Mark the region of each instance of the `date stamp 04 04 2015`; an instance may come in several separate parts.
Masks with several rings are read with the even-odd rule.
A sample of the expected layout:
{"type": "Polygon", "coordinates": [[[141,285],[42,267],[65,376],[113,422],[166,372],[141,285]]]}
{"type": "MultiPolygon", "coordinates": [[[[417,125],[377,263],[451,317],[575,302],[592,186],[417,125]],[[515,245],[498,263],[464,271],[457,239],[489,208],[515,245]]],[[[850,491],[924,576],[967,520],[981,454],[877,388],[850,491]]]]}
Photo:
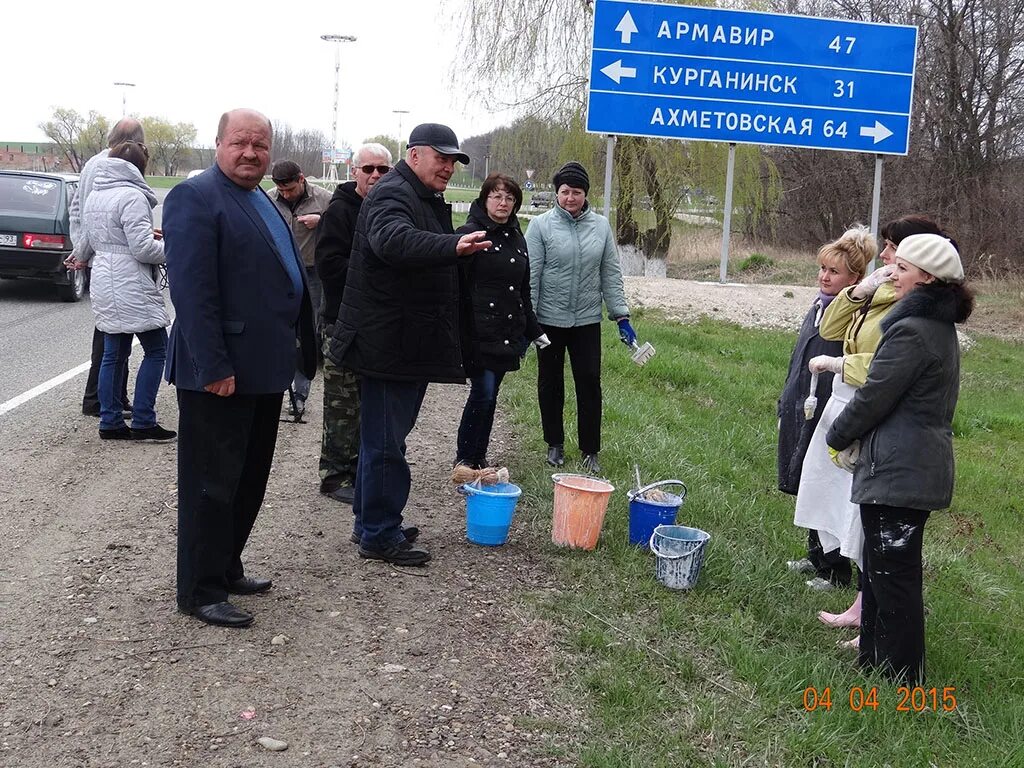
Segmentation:
{"type": "MultiPolygon", "coordinates": [[[[897,687],[894,712],[921,712],[929,709],[936,712],[953,712],[957,709],[956,687],[928,688],[916,687],[897,687]]],[[[804,690],[802,701],[805,711],[812,712],[820,709],[831,711],[834,705],[841,706],[841,697],[833,695],[831,687],[822,688],[808,687],[804,690]]],[[[880,701],[877,687],[873,686],[866,689],[855,685],[849,691],[846,702],[850,710],[857,712],[867,710],[876,711],[883,705],[880,701]]]]}

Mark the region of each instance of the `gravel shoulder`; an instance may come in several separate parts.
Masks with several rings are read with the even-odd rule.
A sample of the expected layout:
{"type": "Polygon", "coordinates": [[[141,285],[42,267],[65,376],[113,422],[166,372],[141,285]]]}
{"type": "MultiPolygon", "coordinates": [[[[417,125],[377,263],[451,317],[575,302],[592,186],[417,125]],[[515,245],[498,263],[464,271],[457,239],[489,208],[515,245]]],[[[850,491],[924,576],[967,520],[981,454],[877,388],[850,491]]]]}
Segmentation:
{"type": "MultiPolygon", "coordinates": [[[[0,436],[5,462],[0,481],[2,648],[0,652],[0,765],[22,768],[65,766],[399,766],[555,766],[540,726],[548,721],[571,722],[577,717],[554,699],[559,684],[552,628],[522,608],[525,596],[555,587],[545,564],[531,555],[529,543],[516,536],[500,550],[477,547],[465,542],[463,504],[447,480],[452,431],[466,393],[465,387],[432,386],[408,449],[415,481],[406,520],[424,528],[423,542],[435,556],[426,569],[399,569],[359,559],[349,539],[351,510],[316,492],[321,410],[311,399],[307,425],[282,424],[268,495],[246,554],[250,574],[274,577],[274,588],[266,595],[237,599],[258,617],[251,629],[235,630],[209,627],[175,612],[175,446],[100,443],[95,420],[76,414],[72,397],[54,401],[40,429],[6,430],[0,436]],[[257,742],[264,735],[288,743],[285,753],[272,753],[257,742]]],[[[173,415],[173,390],[162,389],[159,412],[173,415]]],[[[500,424],[495,439],[507,444],[508,432],[500,424]]]]}

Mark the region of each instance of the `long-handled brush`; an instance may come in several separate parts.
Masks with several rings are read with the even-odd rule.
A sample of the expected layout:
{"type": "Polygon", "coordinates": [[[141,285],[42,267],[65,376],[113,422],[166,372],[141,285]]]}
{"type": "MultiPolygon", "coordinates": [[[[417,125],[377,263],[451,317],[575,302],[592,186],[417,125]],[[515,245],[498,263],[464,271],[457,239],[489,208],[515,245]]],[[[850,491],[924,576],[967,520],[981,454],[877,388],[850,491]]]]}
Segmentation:
{"type": "Polygon", "coordinates": [[[819,373],[813,372],[811,376],[810,390],[809,394],[804,403],[804,410],[805,420],[812,420],[817,409],[818,401],[816,394],[819,373]]]}
{"type": "Polygon", "coordinates": [[[635,339],[630,346],[633,350],[632,361],[639,366],[643,366],[655,355],[656,351],[651,343],[646,342],[642,345],[638,345],[635,339]]]}

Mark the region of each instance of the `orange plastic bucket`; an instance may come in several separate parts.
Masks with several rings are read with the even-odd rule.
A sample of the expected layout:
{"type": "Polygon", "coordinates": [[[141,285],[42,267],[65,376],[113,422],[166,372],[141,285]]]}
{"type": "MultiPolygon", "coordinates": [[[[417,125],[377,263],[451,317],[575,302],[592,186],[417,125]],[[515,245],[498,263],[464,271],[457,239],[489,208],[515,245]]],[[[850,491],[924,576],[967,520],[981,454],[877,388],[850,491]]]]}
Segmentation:
{"type": "Polygon", "coordinates": [[[556,474],[551,477],[554,483],[554,502],[552,540],[556,545],[591,550],[595,548],[602,528],[610,497],[615,488],[606,481],[584,475],[556,474]]]}

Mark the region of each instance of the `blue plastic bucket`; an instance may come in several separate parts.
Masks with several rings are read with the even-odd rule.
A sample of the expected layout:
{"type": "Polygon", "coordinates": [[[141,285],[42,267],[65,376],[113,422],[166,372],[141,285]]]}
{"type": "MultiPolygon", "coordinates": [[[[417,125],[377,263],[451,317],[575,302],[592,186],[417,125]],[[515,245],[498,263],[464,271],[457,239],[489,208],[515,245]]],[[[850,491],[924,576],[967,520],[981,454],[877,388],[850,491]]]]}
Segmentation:
{"type": "Polygon", "coordinates": [[[662,525],[656,527],[651,536],[649,544],[651,550],[656,556],[656,577],[659,582],[672,589],[691,589],[697,582],[705,558],[706,544],[710,539],[710,534],[698,529],[676,525],[662,525]]]}
{"type": "Polygon", "coordinates": [[[468,540],[474,543],[487,546],[498,546],[504,544],[507,540],[513,515],[518,499],[522,492],[518,486],[508,483],[486,486],[466,484],[461,487],[466,496],[466,524],[468,540]]]}
{"type": "Polygon", "coordinates": [[[648,547],[654,529],[660,525],[674,525],[680,508],[684,501],[687,493],[686,486],[679,480],[664,480],[641,488],[628,491],[629,505],[629,543],[635,546],[648,547]],[[640,497],[646,492],[662,485],[680,485],[683,491],[679,495],[666,493],[666,499],[661,501],[650,500],[640,497]]]}

